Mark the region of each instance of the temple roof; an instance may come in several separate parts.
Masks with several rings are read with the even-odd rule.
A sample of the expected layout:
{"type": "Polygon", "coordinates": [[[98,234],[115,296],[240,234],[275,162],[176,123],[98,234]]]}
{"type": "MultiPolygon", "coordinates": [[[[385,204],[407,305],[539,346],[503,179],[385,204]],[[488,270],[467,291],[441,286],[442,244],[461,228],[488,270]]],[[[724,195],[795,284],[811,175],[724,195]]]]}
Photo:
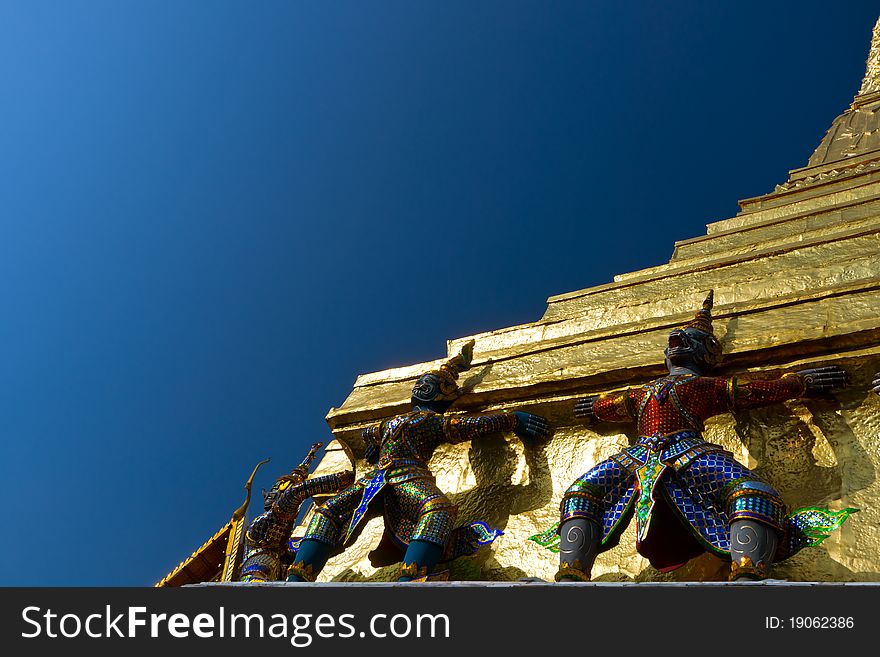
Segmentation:
{"type": "Polygon", "coordinates": [[[229,536],[235,522],[230,520],[190,556],[176,567],[161,580],[155,584],[155,587],[176,587],[191,584],[219,580],[223,568],[229,536]]]}
{"type": "Polygon", "coordinates": [[[243,558],[245,517],[251,498],[251,489],[254,478],[259,468],[270,460],[266,459],[256,465],[245,485],[246,496],[244,502],[234,511],[230,520],[189,557],[183,561],[153,586],[158,587],[175,587],[204,582],[217,581],[236,581],[243,558]]]}

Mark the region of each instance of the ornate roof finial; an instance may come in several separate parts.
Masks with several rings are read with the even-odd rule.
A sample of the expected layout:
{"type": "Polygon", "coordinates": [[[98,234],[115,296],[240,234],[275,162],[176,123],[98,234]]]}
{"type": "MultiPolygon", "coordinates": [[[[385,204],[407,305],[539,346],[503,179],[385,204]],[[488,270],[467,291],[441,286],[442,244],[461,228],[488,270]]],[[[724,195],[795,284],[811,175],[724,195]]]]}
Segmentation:
{"type": "Polygon", "coordinates": [[[880,92],[880,18],[879,18],[873,29],[871,46],[866,66],[866,73],[860,89],[857,95],[860,96],[880,92]]]}
{"type": "Polygon", "coordinates": [[[241,506],[233,512],[232,520],[239,520],[245,516],[251,497],[251,489],[254,478],[258,470],[263,464],[267,463],[271,460],[267,458],[256,465],[250,477],[245,485],[246,495],[245,500],[241,506]]]}

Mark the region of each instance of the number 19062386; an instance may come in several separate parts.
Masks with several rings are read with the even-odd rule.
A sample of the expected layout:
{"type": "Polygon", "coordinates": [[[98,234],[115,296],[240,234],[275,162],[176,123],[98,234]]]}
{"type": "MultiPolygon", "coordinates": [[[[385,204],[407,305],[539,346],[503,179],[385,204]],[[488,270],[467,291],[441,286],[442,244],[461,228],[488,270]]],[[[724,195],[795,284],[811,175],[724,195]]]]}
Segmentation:
{"type": "Polygon", "coordinates": [[[854,617],[849,617],[807,616],[803,617],[797,616],[793,616],[789,618],[789,627],[793,629],[852,629],[854,626],[854,617]]]}

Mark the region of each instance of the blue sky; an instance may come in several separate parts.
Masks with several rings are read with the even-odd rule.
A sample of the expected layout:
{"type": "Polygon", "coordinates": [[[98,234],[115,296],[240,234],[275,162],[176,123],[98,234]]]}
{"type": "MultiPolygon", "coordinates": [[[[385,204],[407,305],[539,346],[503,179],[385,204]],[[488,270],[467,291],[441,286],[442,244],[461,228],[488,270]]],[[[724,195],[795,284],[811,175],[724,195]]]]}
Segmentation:
{"type": "Polygon", "coordinates": [[[6,508],[0,585],[150,585],[213,533],[241,501],[241,487],[256,460],[273,456],[254,486],[257,491],[298,461],[310,443],[330,437],[323,415],[345,399],[357,374],[442,357],[449,338],[536,320],[548,296],[610,281],[613,275],[666,262],[675,240],[704,234],[706,223],[735,215],[738,199],[767,193],[807,160],[833,119],[847,107],[861,80],[877,2],[571,2],[63,2],[0,2],[0,354],[4,372],[0,402],[2,497],[6,508]]]}

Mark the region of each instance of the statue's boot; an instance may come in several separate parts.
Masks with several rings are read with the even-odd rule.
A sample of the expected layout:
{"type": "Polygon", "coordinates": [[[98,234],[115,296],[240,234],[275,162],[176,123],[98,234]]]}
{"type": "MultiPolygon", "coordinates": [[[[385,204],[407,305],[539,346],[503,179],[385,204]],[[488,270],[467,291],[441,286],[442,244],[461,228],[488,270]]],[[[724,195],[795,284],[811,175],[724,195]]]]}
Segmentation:
{"type": "Polygon", "coordinates": [[[562,523],[559,529],[560,539],[559,549],[560,557],[560,567],[554,578],[558,582],[589,581],[592,567],[597,554],[602,532],[597,523],[585,518],[572,518],[562,523]]]}
{"type": "Polygon", "coordinates": [[[730,526],[731,543],[730,550],[732,563],[730,581],[761,580],[769,578],[774,555],[776,551],[779,538],[777,531],[769,526],[752,520],[734,520],[730,526]]]}
{"type": "Polygon", "coordinates": [[[411,540],[405,553],[398,580],[399,582],[424,581],[430,577],[442,554],[442,547],[433,543],[421,540],[411,540]]]}
{"type": "Polygon", "coordinates": [[[295,562],[287,569],[287,582],[313,582],[325,565],[330,555],[331,546],[323,542],[312,539],[303,539],[297,552],[295,562]]]}

